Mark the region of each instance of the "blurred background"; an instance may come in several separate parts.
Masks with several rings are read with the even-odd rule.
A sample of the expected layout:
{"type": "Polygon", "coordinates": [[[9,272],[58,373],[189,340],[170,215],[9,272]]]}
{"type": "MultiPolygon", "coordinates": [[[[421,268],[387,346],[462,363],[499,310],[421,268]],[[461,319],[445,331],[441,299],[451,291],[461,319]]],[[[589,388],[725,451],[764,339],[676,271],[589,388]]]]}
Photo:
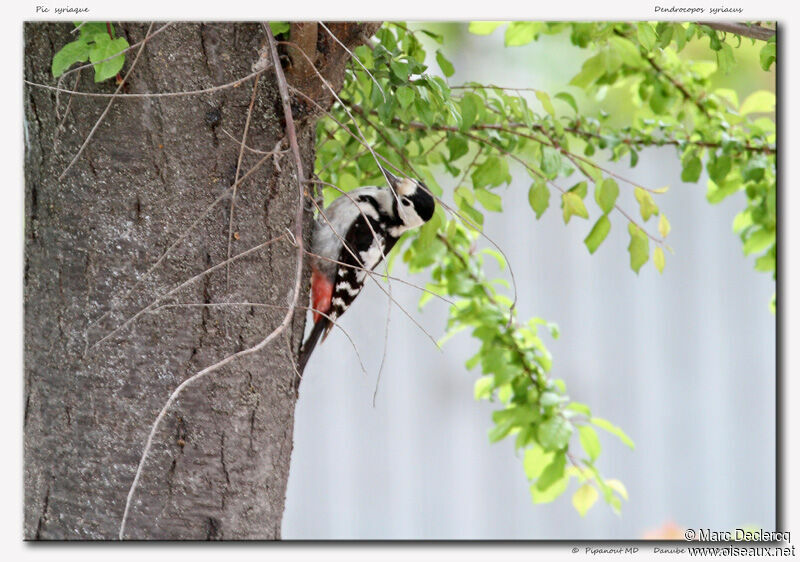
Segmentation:
{"type": "MultiPolygon", "coordinates": [[[[576,219],[565,226],[558,210],[552,208],[537,222],[527,202],[528,178],[521,168],[511,170],[517,180],[502,189],[504,213],[486,215],[485,232],[505,250],[517,278],[520,319],[539,316],[560,325],[560,340],[544,339],[554,357],[552,376],[564,379],[571,399],[590,404],[594,413],[622,427],[637,444],[634,452],[603,431],[599,468],[604,476],[621,479],[631,496],[618,517],[601,501],[582,519],[569,502],[575,485],[551,504],[535,505],[511,438],[491,445],[487,438],[493,404],[473,400],[473,384],[479,373],[466,371],[464,363],[478,348],[465,331],[438,348],[395,306],[391,311],[386,360],[374,408],[371,402],[383,353],[387,297],[370,281],[341,322],[354,339],[368,371],[365,377],[348,339],[336,329],[312,357],[301,385],[294,430],[294,446],[282,534],[284,539],[636,539],[678,528],[734,529],[746,526],[774,530],[776,517],[775,442],[775,318],[768,308],[775,285],[770,276],[755,271],[730,225],[745,204],[741,192],[712,207],[705,201],[705,176],[696,184],[681,184],[679,159],[673,146],[643,152],[635,169],[624,163],[604,163],[608,169],[650,188],[671,187],[657,202],[672,223],[666,269],[660,276],[649,262],[636,276],[628,266],[627,233],[616,220],[607,240],[592,257],[582,242],[592,225],[576,219]]],[[[535,87],[551,92],[569,90],[588,113],[596,103],[623,120],[626,109],[610,91],[604,100],[588,99],[566,85],[591,52],[571,45],[567,34],[544,38],[523,47],[505,48],[501,31],[485,38],[468,34],[466,24],[436,24],[446,38],[443,50],[457,68],[450,85],[472,80],[512,87],[535,87]]],[[[729,76],[715,76],[716,86],[736,89],[741,100],[757,89],[775,90],[775,76],[758,67],[758,49],[745,40],[736,52],[737,64],[729,76]]],[[[417,290],[393,282],[393,295],[435,338],[444,334],[447,305],[434,299],[419,312],[417,290]]],[[[713,59],[706,42],[686,47],[688,56],[713,59]]],[[[392,274],[424,286],[426,276],[409,276],[399,259],[392,274]]],[[[626,209],[636,209],[631,189],[621,184],[620,204],[626,209]]],[[[449,202],[455,179],[438,177],[449,202]]]]}

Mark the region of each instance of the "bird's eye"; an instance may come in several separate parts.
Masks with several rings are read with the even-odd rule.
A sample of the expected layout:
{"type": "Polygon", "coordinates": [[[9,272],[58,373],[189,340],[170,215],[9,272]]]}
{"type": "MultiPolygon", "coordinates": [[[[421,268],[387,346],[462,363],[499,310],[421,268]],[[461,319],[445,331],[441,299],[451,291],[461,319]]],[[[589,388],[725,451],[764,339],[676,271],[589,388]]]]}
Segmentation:
{"type": "Polygon", "coordinates": [[[409,206],[411,205],[411,201],[408,199],[403,197],[402,202],[404,206],[409,206]]]}

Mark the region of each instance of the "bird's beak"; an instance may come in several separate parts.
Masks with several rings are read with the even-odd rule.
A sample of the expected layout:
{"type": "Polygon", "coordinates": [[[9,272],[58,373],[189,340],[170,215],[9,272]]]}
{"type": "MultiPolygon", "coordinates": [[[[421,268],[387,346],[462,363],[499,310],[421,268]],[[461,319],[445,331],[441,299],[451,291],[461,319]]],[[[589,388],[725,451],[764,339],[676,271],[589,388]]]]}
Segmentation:
{"type": "Polygon", "coordinates": [[[392,189],[396,191],[398,186],[400,183],[400,179],[395,176],[390,172],[386,169],[381,166],[380,168],[382,172],[388,180],[390,185],[392,189]]]}

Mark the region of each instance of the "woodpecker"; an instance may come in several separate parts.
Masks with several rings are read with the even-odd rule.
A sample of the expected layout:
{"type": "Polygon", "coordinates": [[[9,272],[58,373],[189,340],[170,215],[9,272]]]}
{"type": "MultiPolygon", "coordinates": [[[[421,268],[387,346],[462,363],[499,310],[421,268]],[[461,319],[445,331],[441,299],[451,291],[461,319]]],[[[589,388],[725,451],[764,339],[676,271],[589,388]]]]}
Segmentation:
{"type": "Polygon", "coordinates": [[[324,340],[336,320],[342,315],[360,292],[367,277],[367,272],[373,270],[391,250],[401,235],[408,230],[421,226],[431,218],[434,212],[435,202],[427,187],[420,181],[396,177],[385,169],[381,168],[390,185],[389,189],[375,186],[360,187],[336,199],[323,211],[315,224],[312,243],[312,270],[311,291],[314,326],[301,351],[298,368],[301,373],[320,338],[324,340]]]}

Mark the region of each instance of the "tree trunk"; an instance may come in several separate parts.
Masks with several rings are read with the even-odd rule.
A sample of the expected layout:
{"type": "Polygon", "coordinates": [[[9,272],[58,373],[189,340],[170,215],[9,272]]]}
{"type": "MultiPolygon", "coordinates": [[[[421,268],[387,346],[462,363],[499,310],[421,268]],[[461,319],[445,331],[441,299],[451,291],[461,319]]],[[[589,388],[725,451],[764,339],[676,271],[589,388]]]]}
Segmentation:
{"type": "MultiPolygon", "coordinates": [[[[116,99],[76,164],[59,180],[110,99],[74,96],[25,85],[25,460],[25,539],[109,539],[117,536],[127,496],[149,429],[171,392],[189,376],[231,354],[254,345],[280,324],[292,299],[296,252],[287,237],[229,265],[199,279],[164,303],[269,303],[276,308],[245,306],[157,306],[102,343],[97,342],[166,291],[227,258],[231,196],[221,201],[192,229],[192,224],[233,184],[254,81],[196,96],[116,99]],[[148,277],[143,276],[171,244],[189,233],[148,277]]],[[[235,361],[184,390],[161,424],[132,502],[125,538],[169,539],[279,539],[292,443],[293,416],[296,397],[294,367],[304,328],[305,310],[298,310],[285,333],[259,353],[235,361]]],[[[228,83],[250,74],[267,41],[261,24],[175,24],[146,44],[122,94],[197,90],[228,83]]],[[[290,153],[285,153],[261,166],[236,192],[231,256],[292,230],[299,190],[290,153]]],[[[25,79],[39,84],[56,84],[49,71],[54,53],[76,37],[67,23],[25,25],[25,79]]],[[[274,70],[260,76],[246,144],[268,152],[286,135],[274,70]]],[[[347,54],[320,32],[319,63],[335,86],[341,86],[347,54]]],[[[303,169],[313,170],[315,117],[295,100],[303,169]]],[[[84,69],[76,90],[113,93],[115,81],[93,84],[93,69],[84,69]]],[[[340,24],[341,35],[352,47],[375,27],[340,24]]],[[[148,25],[125,23],[116,30],[132,44],[144,38],[148,25]]],[[[245,150],[239,178],[264,156],[245,150]]],[[[306,205],[304,239],[309,240],[311,213],[306,205]]],[[[126,55],[123,77],[137,55],[135,48],[126,55]]],[[[74,73],[61,86],[70,89],[76,86],[74,73]]]]}

